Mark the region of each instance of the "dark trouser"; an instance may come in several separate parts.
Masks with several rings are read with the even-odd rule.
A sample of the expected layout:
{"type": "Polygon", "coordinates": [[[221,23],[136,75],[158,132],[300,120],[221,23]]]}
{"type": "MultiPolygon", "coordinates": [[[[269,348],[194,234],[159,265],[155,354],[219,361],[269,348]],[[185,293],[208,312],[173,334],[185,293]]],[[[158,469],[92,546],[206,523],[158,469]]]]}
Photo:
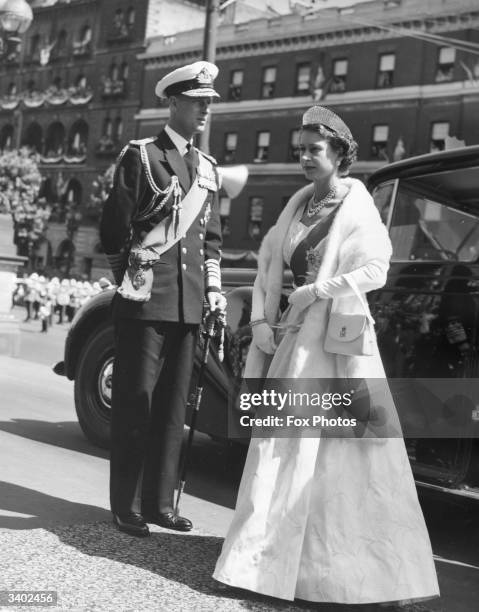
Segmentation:
{"type": "Polygon", "coordinates": [[[75,313],[75,309],[73,306],[67,305],[65,310],[68,321],[69,322],[71,323],[73,319],[75,313]]]}
{"type": "Polygon", "coordinates": [[[111,452],[110,471],[110,500],[112,512],[119,514],[131,512],[151,513],[172,511],[174,491],[178,481],[178,466],[182,443],[186,407],[197,339],[198,326],[175,323],[121,319],[116,324],[116,355],[112,384],[111,452]]]}

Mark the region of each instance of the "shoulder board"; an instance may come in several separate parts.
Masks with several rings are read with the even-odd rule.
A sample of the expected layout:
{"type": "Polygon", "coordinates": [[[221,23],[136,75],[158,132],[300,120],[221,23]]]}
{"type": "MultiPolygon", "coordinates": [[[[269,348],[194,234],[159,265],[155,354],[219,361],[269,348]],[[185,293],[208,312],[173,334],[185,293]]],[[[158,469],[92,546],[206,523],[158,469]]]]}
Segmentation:
{"type": "Polygon", "coordinates": [[[128,145],[132,145],[139,146],[149,144],[155,141],[158,138],[155,136],[153,137],[149,137],[141,139],[130,140],[128,145]]]}
{"type": "Polygon", "coordinates": [[[199,154],[200,154],[214,165],[216,166],[218,163],[216,159],[212,156],[208,154],[205,153],[199,149],[196,149],[199,154]]]}

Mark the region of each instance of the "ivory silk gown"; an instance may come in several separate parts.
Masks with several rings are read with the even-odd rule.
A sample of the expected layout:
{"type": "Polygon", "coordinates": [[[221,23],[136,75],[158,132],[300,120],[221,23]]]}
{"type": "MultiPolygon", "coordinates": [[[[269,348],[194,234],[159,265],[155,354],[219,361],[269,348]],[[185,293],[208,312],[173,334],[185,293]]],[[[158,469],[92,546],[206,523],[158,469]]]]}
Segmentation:
{"type": "MultiPolygon", "coordinates": [[[[358,604],[426,599],[439,595],[439,590],[431,547],[404,443],[402,438],[378,440],[365,439],[273,438],[252,438],[239,490],[235,513],[213,575],[215,579],[229,585],[288,600],[296,598],[310,601],[358,604]]],[[[268,371],[268,378],[291,377],[291,361],[294,357],[295,333],[287,332],[281,340],[268,371]]],[[[289,264],[296,246],[313,229],[300,223],[300,210],[294,217],[283,246],[284,261],[289,264]]],[[[308,254],[307,282],[311,282],[319,265],[327,238],[323,238],[308,254]]],[[[373,284],[374,266],[364,266],[354,273],[361,292],[369,290],[373,284]]],[[[324,377],[344,376],[345,356],[326,354],[330,366],[324,377]]],[[[344,290],[345,284],[340,277],[330,286],[331,296],[344,290]]],[[[322,339],[326,328],[328,300],[320,300],[324,305],[322,339]]],[[[286,323],[290,314],[286,311],[282,321],[286,323]]]]}

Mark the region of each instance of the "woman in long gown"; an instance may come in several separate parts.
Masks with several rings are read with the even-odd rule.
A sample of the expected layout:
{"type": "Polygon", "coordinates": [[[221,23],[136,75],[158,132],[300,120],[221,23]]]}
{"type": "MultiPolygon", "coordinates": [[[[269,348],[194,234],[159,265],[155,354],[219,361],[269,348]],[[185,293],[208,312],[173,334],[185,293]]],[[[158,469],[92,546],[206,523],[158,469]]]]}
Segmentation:
{"type": "MultiPolygon", "coordinates": [[[[405,603],[437,596],[439,591],[430,543],[403,440],[399,437],[379,439],[283,437],[252,438],[239,490],[235,513],[213,576],[226,584],[285,599],[356,604],[395,602],[405,603]]],[[[261,371],[269,378],[362,378],[386,378],[375,339],[372,356],[342,355],[324,351],[324,341],[333,297],[337,312],[363,312],[363,307],[351,287],[351,278],[363,294],[384,285],[391,255],[391,243],[370,195],[360,181],[344,177],[358,149],[346,124],[328,108],[314,106],[304,114],[300,141],[301,165],[311,184],[295,193],[262,243],[254,288],[251,322],[254,338],[246,361],[245,378],[256,378],[261,371]],[[281,318],[282,337],[275,336],[285,263],[291,266],[296,287],[289,299],[290,305],[281,318]]],[[[394,408],[390,395],[382,404],[394,408]]]]}

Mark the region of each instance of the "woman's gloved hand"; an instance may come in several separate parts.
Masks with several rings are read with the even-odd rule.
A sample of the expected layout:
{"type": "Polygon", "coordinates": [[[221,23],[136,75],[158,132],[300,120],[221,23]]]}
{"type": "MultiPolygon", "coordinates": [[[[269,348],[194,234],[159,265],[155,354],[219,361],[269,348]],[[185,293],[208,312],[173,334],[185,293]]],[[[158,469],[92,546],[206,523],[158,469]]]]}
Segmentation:
{"type": "Polygon", "coordinates": [[[252,329],[253,343],[261,350],[265,353],[270,354],[274,354],[277,347],[274,341],[274,333],[272,329],[268,324],[269,323],[264,322],[253,326],[252,329]]]}
{"type": "Polygon", "coordinates": [[[290,304],[294,305],[297,309],[301,311],[308,307],[314,302],[316,301],[317,297],[314,291],[314,284],[310,283],[297,288],[296,290],[291,293],[288,300],[290,304]]]}

